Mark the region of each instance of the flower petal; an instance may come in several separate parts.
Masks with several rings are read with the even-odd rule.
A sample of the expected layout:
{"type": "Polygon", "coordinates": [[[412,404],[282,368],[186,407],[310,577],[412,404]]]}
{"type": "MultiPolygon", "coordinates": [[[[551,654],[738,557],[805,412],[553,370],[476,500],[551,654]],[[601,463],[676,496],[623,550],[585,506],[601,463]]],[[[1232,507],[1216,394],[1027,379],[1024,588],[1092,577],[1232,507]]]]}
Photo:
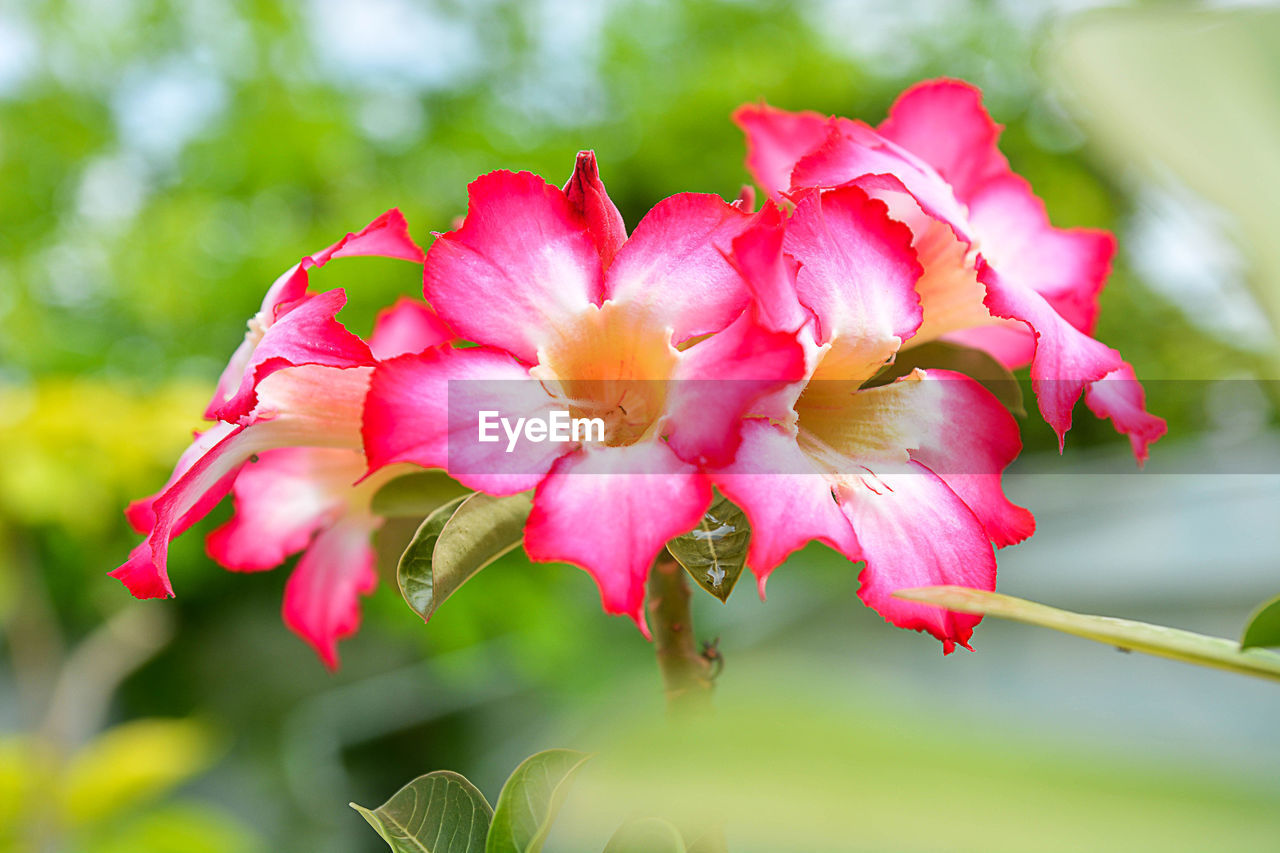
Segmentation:
{"type": "Polygon", "coordinates": [[[802,305],[796,293],[796,278],[799,266],[795,259],[783,252],[785,222],[781,210],[776,204],[768,203],[754,218],[749,228],[732,241],[731,260],[746,283],[754,299],[752,307],[762,325],[774,331],[794,332],[801,328],[813,315],[802,305]]]}
{"type": "Polygon", "coordinates": [[[1081,331],[1091,333],[1096,323],[1099,295],[1109,274],[1116,245],[1111,232],[1085,228],[1059,229],[1051,225],[1043,202],[1035,196],[1028,182],[1015,174],[1009,173],[986,183],[970,202],[970,218],[984,257],[1006,279],[1041,293],[1059,313],[1081,331]]]}
{"type": "Polygon", "coordinates": [[[851,526],[833,498],[831,480],[817,471],[798,447],[794,433],[760,419],[751,419],[742,428],[742,443],[733,462],[711,474],[720,491],[744,511],[753,528],[746,562],[757,577],[762,597],[767,576],[791,554],[812,540],[819,540],[846,554],[857,554],[857,545],[851,526]]]}
{"type": "Polygon", "coordinates": [[[181,455],[170,477],[160,491],[146,498],[132,502],[124,512],[131,526],[136,532],[144,534],[149,533],[155,525],[155,516],[154,505],[157,499],[168,490],[200,459],[230,434],[238,430],[234,425],[220,422],[206,430],[195,434],[193,441],[181,455]]]}
{"type": "Polygon", "coordinates": [[[1007,280],[990,265],[980,259],[977,278],[988,288],[985,304],[994,316],[1023,321],[1036,335],[1036,349],[1031,365],[1032,383],[1041,413],[1059,437],[1060,449],[1071,426],[1072,409],[1085,386],[1120,368],[1123,363],[1119,353],[1083,333],[1068,322],[1035,290],[1007,280]]]}
{"type": "Polygon", "coordinates": [[[394,462],[410,462],[426,468],[442,468],[466,486],[495,494],[514,494],[536,486],[559,456],[572,450],[574,445],[515,441],[512,452],[507,452],[508,438],[498,429],[499,438],[491,443],[479,441],[479,412],[486,411],[515,423],[517,418],[548,418],[554,401],[539,382],[530,379],[529,370],[503,351],[486,348],[451,349],[441,348],[418,354],[399,356],[376,366],[364,407],[363,436],[370,472],[394,462]]]}
{"type": "Polygon", "coordinates": [[[601,180],[594,151],[579,151],[575,165],[575,170],[564,188],[564,192],[569,203],[581,216],[598,248],[602,268],[607,269],[616,253],[627,239],[625,224],[619,211],[607,194],[601,180]]]}
{"type": "Polygon", "coordinates": [[[980,616],[956,613],[890,597],[899,589],[946,584],[989,590],[995,588],[996,570],[994,552],[982,525],[962,500],[938,477],[917,461],[903,466],[848,480],[837,489],[840,507],[853,526],[866,565],[861,574],[860,598],[888,621],[900,627],[928,632],[943,642],[944,652],[951,653],[957,643],[966,647],[980,616]]]}
{"type": "Polygon", "coordinates": [[[168,597],[174,594],[167,572],[167,551],[169,542],[209,512],[229,490],[236,474],[252,455],[270,447],[268,438],[260,428],[229,426],[220,429],[221,438],[205,450],[154,499],[150,503],[151,526],[145,541],[135,548],[125,563],[108,574],[123,582],[134,596],[140,598],[168,597]]]}
{"type": "Polygon", "coordinates": [[[551,339],[579,313],[599,301],[602,289],[600,257],[585,224],[561,191],[533,174],[498,171],[477,178],[469,187],[469,211],[461,228],[440,236],[428,252],[424,275],[424,290],[428,301],[446,322],[465,339],[503,349],[530,363],[535,362],[538,348],[551,339]]]}
{"type": "Polygon", "coordinates": [[[743,415],[756,411],[755,404],[766,396],[802,382],[806,376],[805,351],[792,332],[772,331],[758,324],[752,313],[743,313],[733,324],[681,353],[667,397],[667,440],[670,447],[681,459],[698,465],[718,467],[730,463],[738,447],[743,415]]]}
{"type": "Polygon", "coordinates": [[[850,186],[830,191],[807,193],[800,199],[787,228],[783,248],[802,265],[795,280],[799,300],[818,316],[820,343],[839,341],[839,348],[852,350],[842,358],[853,372],[845,378],[869,378],[921,324],[922,314],[915,286],[922,271],[911,248],[911,233],[906,227],[890,219],[884,204],[868,197],[860,188],[850,186]]]}
{"type": "Polygon", "coordinates": [[[965,375],[946,370],[928,370],[920,385],[935,393],[930,395],[937,401],[939,416],[932,420],[932,427],[911,452],[911,457],[936,473],[974,513],[997,548],[1023,541],[1034,532],[1035,522],[1031,512],[1007,500],[1002,485],[1002,472],[1017,456],[1022,447],[1017,422],[1005,407],[982,385],[965,375]]]}
{"type": "Polygon", "coordinates": [[[729,325],[747,305],[750,295],[745,283],[725,257],[734,238],[744,231],[753,217],[713,195],[684,193],[662,200],[647,214],[615,257],[606,277],[606,295],[610,300],[635,306],[648,314],[650,326],[673,329],[672,341],[678,344],[692,337],[720,331],[729,325]]]}
{"type": "Polygon", "coordinates": [[[315,533],[342,515],[353,492],[352,485],[365,471],[364,457],[357,451],[328,448],[283,448],[264,452],[241,470],[232,488],[236,511],[231,519],[208,536],[206,546],[210,557],[226,568],[245,571],[265,570],[277,566],[289,556],[304,549],[315,533]]]}
{"type": "Polygon", "coordinates": [[[1141,385],[1136,379],[1133,368],[1127,362],[1100,380],[1092,383],[1085,389],[1085,401],[1090,410],[1098,417],[1111,419],[1117,430],[1129,436],[1134,455],[1140,466],[1148,459],[1148,447],[1167,432],[1167,425],[1164,419],[1148,413],[1145,409],[1145,394],[1141,385]]]}
{"type": "Polygon", "coordinates": [[[373,357],[365,343],[336,320],[335,314],[347,303],[343,289],[336,289],[295,302],[266,329],[249,357],[236,392],[213,413],[217,419],[234,422],[248,414],[257,403],[257,385],[273,372],[289,366],[318,365],[341,368],[373,364],[373,357]]]}
{"type": "Polygon", "coordinates": [[[992,120],[982,105],[982,91],[966,82],[950,79],[937,79],[919,83],[902,93],[890,109],[888,118],[878,127],[878,133],[932,165],[953,188],[960,199],[965,200],[987,180],[1010,171],[1008,163],[996,146],[1002,127],[992,120]]]}
{"type": "Polygon", "coordinates": [[[356,256],[374,256],[398,259],[419,263],[425,261],[422,249],[413,241],[408,232],[408,225],[399,209],[393,208],[374,220],[360,232],[350,233],[332,245],[303,261],[304,266],[322,266],[333,258],[356,256]]]}
{"type": "Polygon", "coordinates": [[[309,269],[321,267],[332,258],[354,256],[380,256],[423,263],[423,252],[410,238],[404,218],[397,209],[390,210],[356,233],[350,233],[329,247],[303,259],[273,283],[240,346],[221,375],[205,417],[235,422],[254,406],[253,386],[271,372],[284,367],[311,364],[345,367],[371,364],[372,358],[365,343],[345,329],[334,317],[345,303],[345,296],[340,289],[324,295],[319,303],[311,304],[317,297],[308,296],[309,269]],[[304,314],[285,320],[287,316],[305,307],[304,314]],[[271,332],[283,320],[285,330],[271,332]]]}
{"type": "Polygon", "coordinates": [[[733,121],[746,134],[747,150],[746,166],[755,180],[771,198],[778,199],[791,185],[791,172],[796,163],[805,155],[823,143],[827,135],[827,118],[815,112],[789,112],[761,103],[741,106],[732,114],[733,121]]]}
{"type": "Polygon", "coordinates": [[[880,198],[890,194],[910,195],[925,213],[950,225],[961,239],[973,240],[966,226],[965,207],[957,200],[953,190],[929,164],[861,122],[838,118],[830,121],[828,135],[824,143],[799,161],[792,172],[792,192],[799,192],[805,189],[839,187],[854,181],[871,195],[880,198]]]}
{"type": "Polygon", "coordinates": [[[643,614],[645,583],[650,565],[668,540],[693,528],[711,503],[712,493],[709,481],[660,442],[644,442],[629,446],[588,448],[562,458],[538,487],[526,529],[525,549],[533,561],[567,561],[588,570],[600,587],[605,612],[629,615],[648,636],[643,614]]]}
{"type": "Polygon", "coordinates": [[[376,586],[375,555],[369,539],[381,522],[372,515],[348,515],[319,533],[298,562],[285,587],[283,613],[285,624],[310,644],[330,669],[338,668],[337,640],[355,633],[360,623],[359,596],[371,593],[376,586]]]}
{"type": "Polygon", "coordinates": [[[375,322],[369,345],[375,359],[380,361],[404,354],[422,352],[430,348],[450,342],[454,336],[445,323],[423,302],[401,296],[394,305],[379,312],[375,322]]]}

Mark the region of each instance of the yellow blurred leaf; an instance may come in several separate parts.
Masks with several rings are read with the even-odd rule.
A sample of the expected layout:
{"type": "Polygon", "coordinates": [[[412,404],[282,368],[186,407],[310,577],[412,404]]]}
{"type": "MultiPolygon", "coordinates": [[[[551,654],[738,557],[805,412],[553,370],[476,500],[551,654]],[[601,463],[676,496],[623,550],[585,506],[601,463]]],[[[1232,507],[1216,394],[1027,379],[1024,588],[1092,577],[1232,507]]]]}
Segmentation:
{"type": "Polygon", "coordinates": [[[75,827],[99,821],[159,796],[208,767],[215,751],[215,739],[204,724],[191,720],[146,719],[129,722],[108,731],[72,758],[64,777],[63,806],[66,820],[75,827]]]}

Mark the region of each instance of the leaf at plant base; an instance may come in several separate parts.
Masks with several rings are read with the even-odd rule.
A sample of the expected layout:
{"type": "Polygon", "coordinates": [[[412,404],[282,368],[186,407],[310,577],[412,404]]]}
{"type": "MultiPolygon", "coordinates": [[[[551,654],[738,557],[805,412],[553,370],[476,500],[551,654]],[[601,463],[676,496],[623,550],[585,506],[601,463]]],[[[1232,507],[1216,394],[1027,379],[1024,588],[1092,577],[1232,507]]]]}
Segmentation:
{"type": "Polygon", "coordinates": [[[1247,624],[1240,644],[1242,649],[1269,646],[1280,646],[1280,596],[1263,604],[1250,618],[1247,624]]]}
{"type": "Polygon", "coordinates": [[[1017,380],[1010,371],[990,354],[980,349],[942,341],[932,341],[899,351],[894,361],[874,377],[867,385],[882,385],[908,374],[916,368],[927,369],[932,368],[949,370],[969,376],[981,384],[1015,415],[1022,417],[1026,416],[1021,389],[1017,380]]]}
{"type": "Polygon", "coordinates": [[[429,619],[442,602],[479,571],[519,545],[523,537],[523,527],[532,507],[532,498],[529,492],[501,498],[478,493],[452,500],[440,507],[425,519],[400,559],[397,576],[402,595],[411,608],[425,620],[429,619]]]}
{"type": "Polygon", "coordinates": [[[417,778],[403,787],[384,804],[371,810],[351,802],[351,807],[361,814],[396,853],[480,853],[484,852],[493,810],[481,792],[464,777],[451,771],[437,771],[417,778]]]}
{"type": "Polygon", "coordinates": [[[1236,642],[1177,629],[1117,618],[1079,614],[997,593],[956,586],[935,586],[897,591],[894,597],[968,613],[983,614],[1053,629],[1121,648],[1280,681],[1280,655],[1258,649],[1241,650],[1236,642]]]}
{"type": "Polygon", "coordinates": [[[439,469],[413,472],[392,480],[381,487],[374,495],[371,506],[374,514],[386,518],[413,517],[421,518],[454,499],[465,496],[471,492],[439,469]]]}
{"type": "Polygon", "coordinates": [[[72,825],[81,826],[103,820],[161,795],[207,768],[214,757],[215,747],[214,737],[202,722],[180,719],[144,719],[128,722],[109,730],[87,745],[71,759],[64,778],[63,803],[65,820],[72,825]]]}
{"type": "Polygon", "coordinates": [[[747,518],[737,506],[722,496],[718,495],[695,529],[668,542],[667,549],[699,585],[722,601],[726,601],[743,570],[750,541],[751,531],[747,518]]]}
{"type": "Polygon", "coordinates": [[[686,853],[686,847],[680,834],[676,827],[667,821],[657,818],[642,818],[628,821],[610,839],[603,853],[686,853]]]}
{"type": "Polygon", "coordinates": [[[543,845],[575,774],[590,757],[587,753],[563,749],[551,749],[530,756],[517,767],[502,788],[495,807],[486,853],[538,853],[543,845]]]}

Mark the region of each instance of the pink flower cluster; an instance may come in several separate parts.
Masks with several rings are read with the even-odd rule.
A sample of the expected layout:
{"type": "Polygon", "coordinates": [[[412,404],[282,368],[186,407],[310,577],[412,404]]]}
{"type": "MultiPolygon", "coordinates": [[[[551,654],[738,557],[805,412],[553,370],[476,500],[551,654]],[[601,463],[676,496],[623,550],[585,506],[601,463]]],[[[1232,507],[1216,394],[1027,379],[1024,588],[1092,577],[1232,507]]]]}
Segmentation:
{"type": "Polygon", "coordinates": [[[205,412],[214,425],[198,435],[159,494],[130,506],[127,518],[146,538],[114,574],[139,598],[172,595],[165,562],[168,543],[232,492],[235,517],[208,537],[209,555],[231,570],[265,570],[302,551],[285,591],[284,620],[334,667],[337,641],[359,625],[359,597],[375,586],[372,496],[386,482],[416,468],[443,469],[465,486],[499,496],[534,490],[524,545],[531,559],[578,564],[597,580],[606,612],[630,615],[642,630],[646,572],[667,541],[696,527],[718,490],[745,511],[753,529],[747,561],[760,582],[792,552],[815,539],[864,564],[859,595],[892,624],[934,634],[948,650],[967,644],[977,619],[891,598],[897,589],[934,584],[995,588],[995,548],[1022,541],[1034,531],[1031,514],[1005,499],[1000,475],[1021,449],[1017,423],[978,381],[944,370],[918,369],[887,383],[872,380],[904,350],[938,339],[982,349],[1012,369],[1028,364],[1040,411],[1062,441],[1078,398],[1128,436],[1139,463],[1166,427],[1145,410],[1142,388],[1118,353],[1091,337],[1115,242],[1108,232],[1053,228],[1042,203],[996,148],[999,133],[972,86],[940,79],[903,93],[881,126],[751,104],[734,115],[747,137],[749,169],[770,198],[759,210],[712,195],[682,193],[661,201],[629,232],[600,179],[594,154],[583,152],[563,189],[529,173],[493,172],[470,184],[468,214],[459,229],[438,236],[424,257],[396,210],[296,265],[273,284],[205,412]],[[423,265],[425,303],[404,299],[381,315],[367,343],[336,322],[342,291],[308,292],[309,274],[331,260],[374,254],[423,265]],[[455,415],[489,410],[533,420],[561,409],[606,424],[602,441],[481,443],[473,421],[455,415]]]}

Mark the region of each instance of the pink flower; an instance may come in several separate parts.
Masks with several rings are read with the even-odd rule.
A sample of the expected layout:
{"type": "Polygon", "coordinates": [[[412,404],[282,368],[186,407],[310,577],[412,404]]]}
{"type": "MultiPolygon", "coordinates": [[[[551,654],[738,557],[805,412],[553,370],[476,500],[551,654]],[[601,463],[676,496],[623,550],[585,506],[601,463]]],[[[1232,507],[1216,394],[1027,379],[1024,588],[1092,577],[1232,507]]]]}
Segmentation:
{"type": "Polygon", "coordinates": [[[1139,463],[1146,459],[1149,445],[1165,433],[1165,421],[1146,412],[1142,388],[1118,353],[1090,337],[1097,319],[1097,298],[1109,272],[1115,246],[1113,237],[1103,230],[1054,228],[1026,180],[1014,173],[996,145],[1000,130],[984,110],[979,90],[956,80],[933,80],[916,85],[901,96],[878,129],[846,118],[827,118],[811,112],[790,113],[761,104],[741,107],[734,117],[748,138],[748,167],[773,199],[807,188],[855,185],[887,204],[893,218],[908,225],[924,275],[916,288],[923,306],[923,321],[911,344],[942,338],[984,348],[1012,368],[1028,364],[1041,411],[1062,441],[1071,424],[1071,410],[1083,390],[1090,409],[1128,435],[1139,463]]]}
{"type": "Polygon", "coordinates": [[[713,195],[679,194],[657,204],[628,238],[621,217],[600,182],[593,154],[583,151],[564,191],[529,173],[493,172],[471,183],[468,215],[461,227],[436,239],[427,256],[424,280],[427,299],[458,334],[479,347],[435,350],[385,361],[375,369],[365,413],[365,447],[372,469],[398,461],[443,468],[465,485],[501,496],[536,488],[533,511],[526,526],[525,549],[534,560],[574,562],[592,574],[601,590],[605,611],[629,615],[645,631],[642,609],[647,568],[668,539],[692,529],[711,502],[711,485],[702,467],[728,462],[736,451],[742,414],[756,398],[802,376],[804,355],[790,333],[769,330],[748,309],[752,294],[725,255],[751,216],[713,195]],[[477,413],[488,409],[536,420],[558,410],[607,423],[604,442],[525,443],[509,454],[504,442],[477,442],[477,413]],[[435,414],[448,406],[450,419],[435,414]]]}
{"type": "Polygon", "coordinates": [[[133,527],[147,537],[113,573],[139,598],[173,596],[167,565],[168,542],[203,517],[231,490],[236,497],[236,516],[208,537],[209,556],[231,569],[258,570],[273,567],[295,552],[305,551],[285,590],[285,622],[314,646],[328,665],[336,665],[336,639],[352,632],[358,623],[358,594],[370,591],[375,581],[369,537],[381,522],[370,513],[371,495],[398,472],[391,468],[353,487],[366,469],[359,425],[374,360],[437,346],[451,338],[445,325],[423,305],[404,300],[380,316],[368,346],[333,317],[346,301],[342,290],[308,294],[308,270],[343,256],[376,255],[422,263],[422,253],[409,237],[403,218],[393,210],[323,251],[302,260],[272,285],[242,344],[223,373],[207,413],[219,420],[194,439],[160,493],[131,505],[126,514],[133,527]]]}
{"type": "Polygon", "coordinates": [[[992,548],[1023,540],[1034,530],[1031,514],[1004,498],[1000,474],[1021,448],[1016,422],[993,395],[975,381],[949,371],[919,370],[887,385],[865,386],[921,328],[923,314],[915,287],[921,273],[908,228],[890,218],[885,205],[852,184],[839,189],[799,193],[793,215],[784,222],[778,207],[766,206],[756,224],[733,242],[733,258],[756,294],[770,329],[797,333],[807,348],[807,384],[773,398],[748,421],[737,457],[712,475],[719,489],[745,511],[753,529],[747,560],[763,589],[767,575],[793,551],[816,538],[856,561],[865,561],[859,596],[894,625],[931,632],[951,652],[956,643],[966,645],[978,618],[892,599],[895,590],[942,583],[993,590],[996,567],[992,548]]]}

